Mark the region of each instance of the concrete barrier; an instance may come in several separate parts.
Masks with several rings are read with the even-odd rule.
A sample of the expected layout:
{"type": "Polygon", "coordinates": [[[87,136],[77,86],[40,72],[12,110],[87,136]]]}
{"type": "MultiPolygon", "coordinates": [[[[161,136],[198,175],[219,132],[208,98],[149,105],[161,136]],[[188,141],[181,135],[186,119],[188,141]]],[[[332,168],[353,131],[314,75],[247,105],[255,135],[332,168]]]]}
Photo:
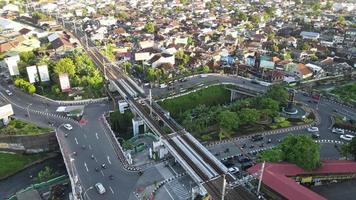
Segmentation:
{"type": "Polygon", "coordinates": [[[68,101],[54,100],[44,96],[37,94],[32,94],[37,97],[45,100],[48,101],[59,104],[60,105],[72,105],[85,104],[96,103],[106,101],[108,100],[108,97],[107,97],[92,99],[76,100],[68,101]]]}
{"type": "Polygon", "coordinates": [[[54,151],[58,150],[58,143],[55,135],[54,132],[49,132],[51,133],[47,133],[36,135],[1,135],[0,138],[0,150],[19,153],[37,153],[41,152],[54,151]]]}

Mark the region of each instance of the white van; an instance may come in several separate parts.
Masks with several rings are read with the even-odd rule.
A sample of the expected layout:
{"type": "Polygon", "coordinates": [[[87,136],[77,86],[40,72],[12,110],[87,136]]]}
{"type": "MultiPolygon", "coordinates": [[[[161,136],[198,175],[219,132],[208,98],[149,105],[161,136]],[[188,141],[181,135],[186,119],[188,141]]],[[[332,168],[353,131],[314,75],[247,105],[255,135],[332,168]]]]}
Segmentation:
{"type": "Polygon", "coordinates": [[[96,182],[95,187],[99,194],[104,194],[106,191],[105,187],[101,184],[103,183],[97,183],[96,182]]]}

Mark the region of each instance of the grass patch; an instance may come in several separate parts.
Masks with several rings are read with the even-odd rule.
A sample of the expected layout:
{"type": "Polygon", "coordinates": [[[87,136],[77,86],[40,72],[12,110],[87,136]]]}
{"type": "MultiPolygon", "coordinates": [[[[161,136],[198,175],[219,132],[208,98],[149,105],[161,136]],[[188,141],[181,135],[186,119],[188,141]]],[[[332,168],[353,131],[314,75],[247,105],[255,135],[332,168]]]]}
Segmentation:
{"type": "Polygon", "coordinates": [[[42,154],[40,154],[26,155],[20,154],[0,153],[0,177],[4,177],[17,172],[18,171],[24,168],[26,165],[31,163],[44,157],[44,155],[42,154]]]}
{"type": "Polygon", "coordinates": [[[173,118],[179,118],[185,111],[190,110],[198,106],[203,104],[209,107],[212,106],[228,103],[230,100],[230,92],[224,88],[226,86],[219,85],[217,86],[213,86],[182,96],[173,99],[169,99],[159,103],[163,108],[169,111],[173,118]]]}
{"type": "Polygon", "coordinates": [[[356,82],[352,82],[352,83],[336,87],[335,89],[331,90],[331,93],[336,95],[342,99],[343,100],[348,102],[355,103],[356,101],[356,82]]]}
{"type": "Polygon", "coordinates": [[[37,135],[50,132],[53,129],[39,127],[33,124],[22,121],[16,119],[12,119],[9,123],[9,124],[0,128],[0,135],[37,135]]]}

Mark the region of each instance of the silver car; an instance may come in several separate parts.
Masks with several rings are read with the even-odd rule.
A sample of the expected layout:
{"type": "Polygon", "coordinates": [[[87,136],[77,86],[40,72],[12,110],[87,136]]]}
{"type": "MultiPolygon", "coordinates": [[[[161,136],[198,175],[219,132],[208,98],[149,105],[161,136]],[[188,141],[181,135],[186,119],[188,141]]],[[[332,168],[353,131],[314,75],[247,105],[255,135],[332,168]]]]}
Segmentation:
{"type": "Polygon", "coordinates": [[[99,194],[103,194],[107,191],[106,190],[102,183],[97,183],[96,182],[95,187],[99,194]]]}

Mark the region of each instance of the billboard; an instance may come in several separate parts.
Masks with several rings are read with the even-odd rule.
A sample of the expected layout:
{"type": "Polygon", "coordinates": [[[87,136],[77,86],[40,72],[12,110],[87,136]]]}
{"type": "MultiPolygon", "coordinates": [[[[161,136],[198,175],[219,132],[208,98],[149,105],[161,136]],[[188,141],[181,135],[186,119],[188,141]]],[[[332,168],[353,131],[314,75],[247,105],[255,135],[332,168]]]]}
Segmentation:
{"type": "Polygon", "coordinates": [[[19,72],[17,62],[21,60],[20,59],[19,55],[15,55],[17,56],[13,56],[5,58],[4,59],[4,60],[8,68],[9,72],[11,76],[19,75],[19,72]]]}
{"type": "Polygon", "coordinates": [[[31,66],[26,68],[28,76],[29,82],[32,83],[37,82],[38,80],[38,76],[37,67],[35,66],[31,66]]]}
{"type": "Polygon", "coordinates": [[[71,90],[70,83],[69,79],[68,74],[64,73],[66,74],[60,74],[59,77],[60,84],[62,92],[66,92],[71,90]]]}
{"type": "Polygon", "coordinates": [[[0,119],[6,118],[14,114],[11,104],[6,104],[8,105],[0,106],[0,119]]]}
{"type": "Polygon", "coordinates": [[[48,74],[48,69],[47,65],[43,65],[36,67],[38,68],[38,72],[41,80],[41,82],[45,82],[50,80],[49,73],[48,74]]]}

